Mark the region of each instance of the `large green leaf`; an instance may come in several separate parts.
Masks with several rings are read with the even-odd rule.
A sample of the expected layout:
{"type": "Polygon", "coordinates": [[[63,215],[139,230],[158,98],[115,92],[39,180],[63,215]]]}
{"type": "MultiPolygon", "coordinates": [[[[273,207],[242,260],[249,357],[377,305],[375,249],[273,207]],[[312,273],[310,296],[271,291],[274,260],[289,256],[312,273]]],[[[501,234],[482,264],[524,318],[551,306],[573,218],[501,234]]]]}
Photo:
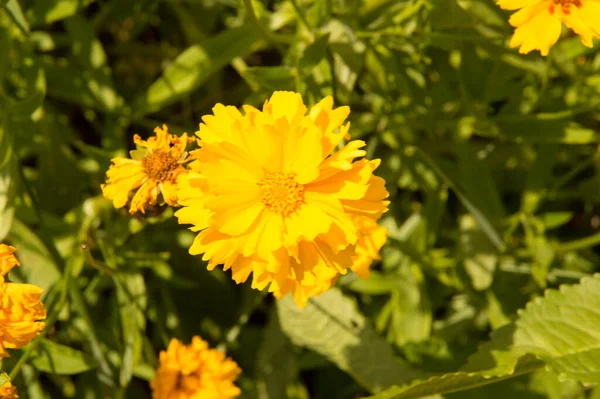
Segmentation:
{"type": "Polygon", "coordinates": [[[559,290],[547,290],[543,298],[535,298],[520,315],[514,337],[514,345],[522,352],[532,353],[544,361],[557,373],[563,378],[575,379],[586,384],[600,383],[600,275],[583,278],[579,285],[562,285],[559,290]]]}
{"type": "Polygon", "coordinates": [[[494,383],[539,369],[541,365],[534,358],[530,357],[519,363],[513,374],[491,377],[487,377],[483,374],[478,372],[458,372],[445,374],[440,376],[436,376],[404,386],[395,386],[379,394],[365,399],[401,399],[418,398],[438,394],[444,394],[461,391],[494,383]]]}
{"type": "Polygon", "coordinates": [[[277,307],[282,330],[288,335],[295,344],[311,349],[327,358],[349,374],[359,383],[371,392],[378,392],[396,383],[409,381],[418,374],[395,356],[393,348],[375,332],[363,315],[359,313],[353,301],[345,296],[337,289],[332,289],[318,297],[310,300],[304,309],[298,309],[290,295],[277,302],[277,307]]]}
{"type": "Polygon", "coordinates": [[[253,25],[245,25],[240,27],[229,29],[209,39],[204,43],[191,46],[182,52],[155,82],[149,87],[147,91],[136,98],[132,104],[133,113],[138,118],[158,110],[177,101],[182,97],[191,93],[205,83],[212,74],[228,64],[236,57],[243,56],[252,50],[261,35],[253,25]]]}
{"type": "Polygon", "coordinates": [[[82,352],[46,339],[41,339],[37,346],[34,354],[31,358],[31,364],[37,369],[46,373],[69,375],[82,373],[98,366],[94,358],[82,352]]]}

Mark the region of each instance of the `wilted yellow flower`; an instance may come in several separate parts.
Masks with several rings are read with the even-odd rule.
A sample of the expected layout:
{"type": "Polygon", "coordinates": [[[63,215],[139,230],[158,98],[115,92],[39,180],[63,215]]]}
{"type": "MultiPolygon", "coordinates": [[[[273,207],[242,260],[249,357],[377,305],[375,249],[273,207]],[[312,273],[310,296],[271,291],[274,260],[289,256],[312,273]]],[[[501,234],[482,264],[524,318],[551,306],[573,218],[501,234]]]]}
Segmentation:
{"type": "Polygon", "coordinates": [[[252,287],[262,290],[269,285],[269,291],[283,295],[300,287],[309,287],[305,293],[294,295],[298,305],[303,307],[304,298],[320,291],[325,286],[324,279],[347,271],[353,264],[359,235],[355,217],[360,215],[377,220],[387,209],[387,193],[383,179],[372,175],[380,161],[356,160],[366,154],[363,141],[352,141],[334,152],[343,138],[348,138],[349,123],[343,124],[350,111],[348,107],[333,108],[333,98],[327,97],[308,110],[299,94],[291,92],[275,92],[261,110],[244,105],[245,115],[234,107],[218,104],[213,109],[214,115],[205,116],[198,133],[201,149],[194,153],[196,160],[190,164],[191,171],[178,179],[179,204],[184,207],[176,213],[180,223],[193,224],[192,231],[200,231],[190,249],[190,254],[202,254],[211,269],[222,263],[225,270],[231,268],[234,280],[240,284],[253,274],[252,287]]]}
{"type": "Polygon", "coordinates": [[[9,381],[0,387],[0,399],[18,399],[19,397],[18,393],[17,392],[16,387],[14,387],[10,381],[9,381]]]}
{"type": "Polygon", "coordinates": [[[145,213],[146,205],[157,205],[159,193],[163,196],[161,202],[173,206],[177,206],[176,183],[177,176],[186,170],[182,164],[188,159],[186,149],[188,142],[188,137],[185,132],[181,137],[169,134],[167,126],[163,125],[162,129],[158,127],[153,131],[157,134],[145,141],[135,134],[134,139],[137,149],[130,152],[131,158],[117,157],[111,160],[113,164],[107,172],[107,182],[101,186],[104,197],[113,201],[115,208],[120,208],[126,205],[129,200],[130,192],[137,190],[133,196],[128,211],[133,214],[138,211],[145,213]]]}
{"type": "Polygon", "coordinates": [[[159,365],[155,377],[151,382],[151,387],[153,391],[153,399],[227,399],[237,397],[240,393],[240,389],[233,384],[241,371],[236,362],[226,357],[224,353],[214,349],[210,349],[207,343],[199,337],[194,336],[190,345],[183,345],[178,339],[172,339],[166,351],[161,351],[159,358],[159,365]]]}
{"type": "Polygon", "coordinates": [[[539,50],[543,56],[547,55],[550,48],[559,40],[563,23],[580,36],[583,44],[588,47],[593,47],[593,38],[600,38],[600,3],[596,0],[500,0],[496,3],[502,8],[509,10],[520,10],[511,16],[509,23],[516,28],[510,43],[511,47],[520,47],[519,53],[527,53],[533,50],[539,50]]]}
{"type": "Polygon", "coordinates": [[[15,266],[20,266],[20,264],[16,258],[13,254],[16,250],[16,248],[9,246],[5,244],[0,244],[0,275],[4,276],[15,266]]]}

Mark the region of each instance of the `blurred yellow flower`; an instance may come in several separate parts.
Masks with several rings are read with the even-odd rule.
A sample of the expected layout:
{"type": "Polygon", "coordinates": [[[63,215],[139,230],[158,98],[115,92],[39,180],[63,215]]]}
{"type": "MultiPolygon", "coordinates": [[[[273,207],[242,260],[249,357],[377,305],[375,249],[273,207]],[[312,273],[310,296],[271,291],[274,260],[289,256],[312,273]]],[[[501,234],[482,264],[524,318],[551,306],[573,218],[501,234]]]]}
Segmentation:
{"type": "Polygon", "coordinates": [[[20,266],[20,264],[16,258],[13,254],[16,250],[16,248],[9,246],[5,244],[0,244],[0,275],[4,276],[15,266],[20,266]]]}
{"type": "Polygon", "coordinates": [[[496,3],[502,8],[509,10],[519,10],[511,16],[509,23],[516,28],[515,32],[510,42],[511,47],[520,47],[519,53],[527,53],[533,50],[539,50],[543,56],[548,55],[549,49],[559,40],[563,23],[580,36],[583,44],[588,47],[593,47],[593,38],[600,38],[600,3],[596,0],[500,0],[496,3]]]}
{"type": "Polygon", "coordinates": [[[202,254],[211,269],[223,263],[225,271],[231,267],[234,281],[241,283],[253,274],[252,287],[261,290],[267,287],[279,297],[294,290],[297,304],[303,306],[307,297],[321,293],[337,274],[344,274],[353,266],[359,235],[355,217],[362,216],[377,220],[387,209],[385,180],[372,175],[380,161],[356,160],[366,154],[363,141],[352,141],[339,148],[341,140],[348,137],[349,123],[343,124],[351,109],[345,106],[333,110],[333,100],[328,96],[308,111],[299,94],[291,92],[275,92],[264,105],[262,111],[250,106],[244,106],[245,115],[234,107],[217,104],[213,109],[214,115],[204,116],[198,133],[201,149],[194,153],[195,161],[190,164],[191,171],[178,179],[178,198],[183,208],[176,213],[180,223],[193,225],[191,230],[199,232],[190,249],[190,254],[202,254]]]}
{"type": "Polygon", "coordinates": [[[226,357],[224,353],[214,349],[210,349],[207,343],[199,337],[194,336],[190,345],[183,345],[178,339],[172,339],[166,351],[161,351],[159,358],[159,364],[155,378],[150,382],[153,393],[153,399],[227,399],[237,397],[240,393],[240,389],[233,384],[241,372],[236,362],[226,357]]]}
{"type": "Polygon", "coordinates": [[[18,393],[17,392],[16,387],[14,387],[10,381],[9,381],[0,387],[0,399],[18,399],[19,397],[18,393]]]}
{"type": "Polygon", "coordinates": [[[186,170],[182,165],[187,159],[186,147],[189,141],[186,132],[180,137],[169,134],[167,126],[163,125],[162,129],[158,127],[154,130],[156,136],[151,137],[147,140],[143,140],[136,134],[133,139],[138,149],[130,152],[131,158],[117,157],[112,160],[112,164],[107,173],[107,182],[101,186],[104,197],[113,201],[115,208],[120,208],[126,205],[130,199],[130,192],[136,191],[131,199],[129,210],[132,214],[138,211],[145,213],[147,205],[157,205],[159,194],[162,194],[162,202],[172,206],[177,206],[176,183],[177,176],[186,170]]]}

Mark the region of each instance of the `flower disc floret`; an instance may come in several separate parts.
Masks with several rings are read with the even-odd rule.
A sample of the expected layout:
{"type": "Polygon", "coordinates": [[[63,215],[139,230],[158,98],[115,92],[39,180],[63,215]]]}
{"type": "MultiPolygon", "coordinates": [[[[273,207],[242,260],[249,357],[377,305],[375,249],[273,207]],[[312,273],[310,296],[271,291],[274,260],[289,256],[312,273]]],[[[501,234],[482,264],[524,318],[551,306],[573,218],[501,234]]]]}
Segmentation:
{"type": "Polygon", "coordinates": [[[213,115],[204,116],[198,133],[200,149],[194,153],[189,172],[178,179],[178,198],[182,209],[176,213],[180,223],[191,224],[193,231],[199,232],[190,249],[191,254],[202,254],[211,269],[222,263],[225,270],[231,268],[234,281],[242,282],[252,275],[254,289],[268,289],[280,296],[307,286],[296,298],[301,307],[310,296],[319,294],[337,274],[345,274],[355,261],[360,229],[354,217],[361,216],[377,220],[387,209],[387,193],[383,180],[372,174],[380,162],[365,160],[364,141],[351,141],[336,151],[343,139],[348,139],[349,123],[344,123],[351,110],[345,106],[334,109],[332,97],[327,97],[308,110],[300,95],[292,92],[275,92],[260,110],[250,106],[243,106],[244,114],[234,107],[217,104],[213,109],[213,115]]]}
{"type": "Polygon", "coordinates": [[[272,211],[281,215],[286,216],[295,211],[301,206],[304,201],[304,187],[296,182],[293,174],[284,174],[280,172],[274,172],[272,173],[266,173],[264,178],[257,182],[259,188],[259,195],[261,200],[265,207],[272,211]]]}

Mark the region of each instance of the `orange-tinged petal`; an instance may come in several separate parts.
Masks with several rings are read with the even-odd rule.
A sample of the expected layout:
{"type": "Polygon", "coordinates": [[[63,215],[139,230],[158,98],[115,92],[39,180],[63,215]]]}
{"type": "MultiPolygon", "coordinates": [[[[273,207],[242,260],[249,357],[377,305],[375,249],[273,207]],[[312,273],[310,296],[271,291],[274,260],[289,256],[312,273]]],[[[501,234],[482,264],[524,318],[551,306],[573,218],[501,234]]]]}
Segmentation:
{"type": "Polygon", "coordinates": [[[15,266],[20,266],[20,263],[14,255],[16,248],[5,244],[0,244],[0,275],[4,276],[15,266]]]}

